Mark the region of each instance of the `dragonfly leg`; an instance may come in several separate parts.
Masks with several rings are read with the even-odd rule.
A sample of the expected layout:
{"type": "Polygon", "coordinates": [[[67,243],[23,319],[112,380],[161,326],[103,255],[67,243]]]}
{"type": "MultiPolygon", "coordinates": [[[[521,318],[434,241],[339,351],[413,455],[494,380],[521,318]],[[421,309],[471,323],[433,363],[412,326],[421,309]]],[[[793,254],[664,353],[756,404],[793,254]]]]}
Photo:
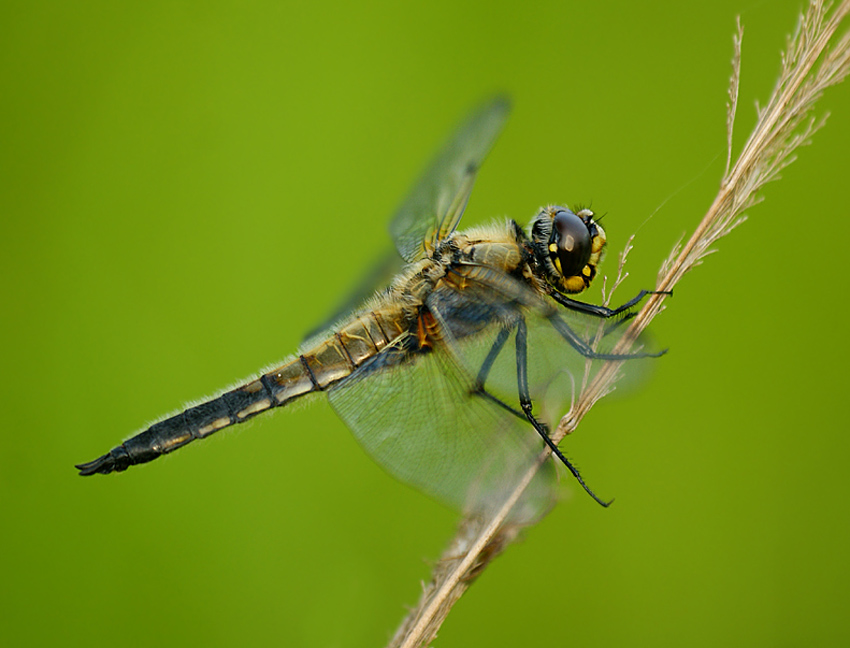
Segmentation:
{"type": "Polygon", "coordinates": [[[543,423],[537,420],[533,413],[533,404],[529,393],[527,366],[527,327],[524,319],[520,319],[517,326],[516,339],[516,354],[518,391],[521,408],[524,416],[537,432],[556,457],[561,461],[587,493],[598,503],[604,507],[608,507],[613,500],[606,502],[599,498],[584,481],[578,470],[565,456],[549,435],[548,427],[543,423]]]}
{"type": "Polygon", "coordinates": [[[610,360],[626,360],[653,357],[660,357],[666,353],[666,349],[656,353],[626,353],[622,354],[612,353],[600,353],[595,351],[577,334],[572,329],[569,325],[556,314],[549,316],[548,320],[565,341],[566,341],[578,352],[587,359],[610,360]]]}
{"type": "MultiPolygon", "coordinates": [[[[672,295],[672,291],[655,291],[641,290],[635,297],[617,308],[612,309],[605,306],[590,304],[572,299],[554,291],[551,295],[553,299],[563,306],[572,310],[603,318],[611,318],[627,311],[639,303],[645,296],[653,294],[672,295]]],[[[634,316],[630,314],[626,317],[634,316]]]]}
{"type": "Polygon", "coordinates": [[[485,383],[493,364],[503,348],[511,332],[511,328],[506,327],[501,329],[488,354],[483,363],[476,379],[476,391],[483,391],[485,383]]]}
{"type": "MultiPolygon", "coordinates": [[[[561,461],[582,487],[596,502],[605,507],[609,506],[613,500],[606,502],[597,496],[584,481],[578,470],[566,457],[550,437],[548,427],[534,416],[528,381],[527,328],[524,318],[519,317],[515,326],[505,327],[500,330],[477,375],[474,394],[487,399],[517,417],[530,423],[556,457],[561,461]],[[488,375],[496,359],[503,349],[513,328],[516,328],[516,353],[518,393],[521,411],[514,408],[486,390],[484,386],[488,375]]],[[[556,314],[555,318],[560,324],[554,326],[567,341],[586,357],[618,359],[625,359],[633,357],[645,357],[650,354],[619,355],[607,354],[595,354],[556,314]]]]}
{"type": "Polygon", "coordinates": [[[520,411],[512,407],[485,389],[485,383],[493,364],[503,349],[514,327],[502,327],[480,369],[476,379],[475,386],[472,393],[485,398],[509,412],[518,418],[524,420],[526,419],[525,415],[520,411]]]}
{"type": "Polygon", "coordinates": [[[558,447],[550,438],[548,432],[548,427],[539,421],[531,414],[529,406],[527,413],[525,407],[521,411],[514,408],[481,387],[474,393],[479,396],[483,397],[509,412],[518,418],[531,423],[535,429],[555,455],[566,467],[579,483],[586,492],[598,503],[604,507],[608,507],[613,500],[606,502],[597,497],[584,481],[578,470],[563,454],[558,447]]]}

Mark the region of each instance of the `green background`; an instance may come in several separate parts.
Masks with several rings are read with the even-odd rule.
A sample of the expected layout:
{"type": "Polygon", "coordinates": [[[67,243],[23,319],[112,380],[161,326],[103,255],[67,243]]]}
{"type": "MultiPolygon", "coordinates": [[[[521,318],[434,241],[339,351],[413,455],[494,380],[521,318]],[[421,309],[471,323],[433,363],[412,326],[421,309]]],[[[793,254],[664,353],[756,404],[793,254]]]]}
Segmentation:
{"type": "MultiPolygon", "coordinates": [[[[253,373],[295,350],[303,333],[327,315],[388,243],[384,225],[420,171],[457,122],[482,98],[504,90],[515,100],[512,118],[481,173],[464,225],[508,215],[524,223],[545,203],[590,204],[605,217],[611,248],[603,272],[611,273],[625,241],[665,199],[667,204],[639,231],[622,297],[653,285],[658,265],[683,232],[692,230],[714,196],[724,161],[726,88],[736,13],[746,24],[738,145],[754,123],[753,103],[772,89],[785,36],[795,22],[796,2],[628,3],[392,3],[3,3],[0,9],[0,252],[3,432],[0,459],[0,643],[7,645],[249,645],[382,646],[420,592],[420,583],[454,531],[457,515],[393,480],[367,458],[324,400],[266,417],[123,475],[80,479],[72,464],[94,458],[154,419],[253,373]]],[[[847,208],[850,84],[829,92],[819,107],[834,112],[830,122],[715,255],[682,282],[652,332],[669,351],[640,388],[600,403],[564,446],[595,490],[618,501],[605,511],[567,482],[564,501],[478,580],[444,624],[437,645],[832,646],[850,642],[847,393],[847,208]]]]}

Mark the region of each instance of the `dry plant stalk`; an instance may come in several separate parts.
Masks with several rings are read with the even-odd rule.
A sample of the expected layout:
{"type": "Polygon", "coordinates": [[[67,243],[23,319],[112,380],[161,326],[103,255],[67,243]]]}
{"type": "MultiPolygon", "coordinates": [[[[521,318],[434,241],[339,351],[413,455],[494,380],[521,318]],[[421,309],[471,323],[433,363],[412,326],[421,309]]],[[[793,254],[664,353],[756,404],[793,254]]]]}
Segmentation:
{"type": "MultiPolygon", "coordinates": [[[[830,4],[817,0],[810,1],[783,53],[780,76],[766,106],[757,108],[757,123],[731,170],[733,129],[737,105],[743,31],[739,19],[734,41],[734,50],[727,108],[727,163],[717,196],[689,240],[683,245],[677,245],[660,268],[656,290],[669,292],[688,271],[701,263],[717,240],[729,233],[744,220],[743,212],[762,200],[759,193],[766,183],[776,180],[783,169],[795,160],[795,149],[807,143],[826,119],[815,120],[811,111],[825,89],[842,81],[850,72],[850,31],[837,38],[838,27],[850,11],[850,0],[844,0],[832,13],[830,4]]],[[[407,648],[426,645],[432,641],[452,606],[487,565],[513,541],[520,529],[504,524],[509,512],[549,454],[548,450],[541,454],[538,463],[517,484],[509,499],[491,519],[468,518],[463,520],[456,535],[434,569],[431,582],[425,587],[419,602],[401,625],[389,646],[407,648]]],[[[614,388],[621,362],[607,362],[583,387],[580,394],[551,437],[556,443],[572,432],[595,403],[614,388]]],[[[655,294],[648,298],[613,352],[627,353],[640,333],[663,308],[664,294],[655,294]]],[[[617,285],[623,276],[624,253],[621,258],[617,285]]]]}

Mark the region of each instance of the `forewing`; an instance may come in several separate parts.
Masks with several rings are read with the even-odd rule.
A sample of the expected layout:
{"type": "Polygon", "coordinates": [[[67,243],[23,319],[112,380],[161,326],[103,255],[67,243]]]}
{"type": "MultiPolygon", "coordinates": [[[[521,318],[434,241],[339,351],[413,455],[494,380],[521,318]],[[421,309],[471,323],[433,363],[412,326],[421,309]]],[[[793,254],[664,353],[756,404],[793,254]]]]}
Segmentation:
{"type": "MultiPolygon", "coordinates": [[[[501,505],[517,482],[534,463],[543,446],[530,426],[491,402],[473,393],[474,384],[468,373],[447,348],[436,345],[432,352],[406,352],[397,347],[388,348],[328,392],[330,403],[369,454],[392,475],[461,511],[480,514],[490,514],[501,505]]],[[[539,471],[510,517],[514,522],[527,522],[537,518],[551,505],[554,495],[554,467],[549,460],[539,471]]]]}
{"type": "Polygon", "coordinates": [[[401,206],[390,225],[390,233],[401,256],[409,263],[418,260],[455,230],[467,203],[478,169],[495,141],[507,118],[510,106],[506,97],[496,97],[475,111],[448,142],[401,206]]]}

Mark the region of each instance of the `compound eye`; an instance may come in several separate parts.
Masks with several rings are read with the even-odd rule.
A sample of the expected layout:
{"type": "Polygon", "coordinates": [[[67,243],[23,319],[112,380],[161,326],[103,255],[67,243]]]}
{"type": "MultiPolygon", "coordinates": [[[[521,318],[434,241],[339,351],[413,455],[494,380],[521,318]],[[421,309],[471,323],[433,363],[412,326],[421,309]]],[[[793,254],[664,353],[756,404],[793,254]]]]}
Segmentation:
{"type": "Polygon", "coordinates": [[[589,261],[591,253],[591,236],[587,226],[580,217],[568,210],[560,210],[553,219],[552,238],[550,245],[550,256],[555,257],[556,265],[564,277],[570,277],[578,275],[589,261]]]}

